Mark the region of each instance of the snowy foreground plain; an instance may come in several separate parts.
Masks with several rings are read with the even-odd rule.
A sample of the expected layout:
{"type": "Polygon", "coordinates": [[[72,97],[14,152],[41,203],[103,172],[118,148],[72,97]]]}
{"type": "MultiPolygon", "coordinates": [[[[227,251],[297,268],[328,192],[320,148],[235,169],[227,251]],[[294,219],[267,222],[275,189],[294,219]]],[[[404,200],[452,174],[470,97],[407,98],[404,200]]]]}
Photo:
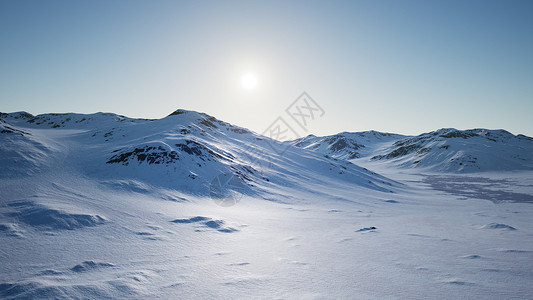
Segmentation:
{"type": "MultiPolygon", "coordinates": [[[[162,120],[138,120],[109,114],[32,116],[21,114],[2,115],[0,144],[0,299],[111,298],[138,299],[503,299],[531,299],[533,294],[533,171],[525,169],[483,172],[437,172],[361,157],[350,160],[356,165],[306,149],[290,147],[280,155],[270,151],[267,138],[199,113],[180,111],[162,120]],[[231,173],[243,183],[239,193],[223,191],[241,200],[233,206],[222,206],[209,194],[213,176],[231,173]]],[[[385,149],[391,144],[376,145],[385,149]]]]}

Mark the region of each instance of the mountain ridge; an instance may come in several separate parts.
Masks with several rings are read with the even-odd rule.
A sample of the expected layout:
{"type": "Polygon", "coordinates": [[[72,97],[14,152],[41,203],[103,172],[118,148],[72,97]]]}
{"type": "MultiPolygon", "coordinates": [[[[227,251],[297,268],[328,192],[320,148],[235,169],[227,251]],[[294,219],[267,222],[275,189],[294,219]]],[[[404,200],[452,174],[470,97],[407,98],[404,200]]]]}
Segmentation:
{"type": "Polygon", "coordinates": [[[34,158],[48,156],[52,147],[39,141],[39,137],[32,134],[31,130],[58,129],[81,130],[78,142],[84,143],[82,136],[90,134],[84,139],[91,139],[94,147],[106,148],[105,144],[111,145],[109,149],[99,149],[107,152],[104,162],[112,166],[121,165],[125,167],[133,163],[142,164],[168,165],[174,163],[184,164],[183,158],[197,156],[189,162],[196,165],[180,166],[181,170],[186,169],[191,170],[182,176],[193,178],[209,176],[201,167],[216,162],[217,173],[232,173],[248,182],[251,176],[261,177],[259,170],[272,163],[268,161],[274,156],[270,146],[304,149],[332,159],[355,162],[364,162],[367,166],[372,163],[398,168],[446,172],[477,172],[501,170],[533,170],[533,138],[521,134],[515,135],[503,129],[493,130],[480,128],[463,130],[452,128],[443,128],[416,136],[410,136],[376,131],[344,132],[327,136],[310,135],[296,140],[280,143],[242,127],[236,126],[204,113],[178,109],[161,119],[130,118],[122,115],[101,112],[90,114],[64,113],[48,113],[35,116],[26,112],[0,113],[0,129],[3,134],[15,133],[27,138],[18,139],[16,143],[32,148],[33,154],[24,154],[13,147],[4,146],[7,154],[5,160],[14,159],[21,162],[33,162],[37,165],[47,165],[34,158]]]}
{"type": "MultiPolygon", "coordinates": [[[[178,111],[159,120],[131,119],[112,114],[31,116],[20,113],[0,118],[0,237],[2,264],[0,275],[0,298],[93,298],[97,299],[192,298],[272,298],[272,291],[281,298],[353,298],[354,294],[367,298],[388,298],[414,286],[423,287],[402,295],[407,298],[442,297],[462,298],[466,292],[474,298],[527,298],[532,275],[525,261],[531,256],[533,172],[466,174],[429,174],[419,167],[408,173],[409,161],[443,150],[438,146],[450,144],[449,149],[478,149],[482,142],[509,150],[515,140],[529,144],[529,138],[514,137],[504,132],[487,133],[443,131],[416,138],[373,132],[357,134],[343,133],[313,149],[302,149],[285,142],[280,142],[201,113],[178,111]],[[385,158],[400,147],[420,147],[403,155],[385,158]],[[358,151],[359,159],[339,159],[350,151],[358,151]],[[417,156],[418,149],[433,148],[417,156]],[[478,264],[474,273],[469,262],[478,264]],[[381,170],[386,177],[369,170],[381,170]],[[504,145],[499,139],[513,142],[504,145]]],[[[299,147],[314,145],[320,137],[308,137],[299,147]]]]}
{"type": "Polygon", "coordinates": [[[521,134],[515,135],[503,129],[492,130],[480,128],[463,130],[458,130],[454,128],[443,128],[430,132],[421,134],[417,136],[405,136],[373,131],[357,132],[344,132],[334,135],[319,137],[312,135],[292,141],[292,145],[318,152],[322,154],[355,162],[373,162],[392,167],[408,169],[424,169],[429,171],[450,172],[469,172],[527,170],[533,170],[533,138],[521,134]]]}
{"type": "Polygon", "coordinates": [[[103,181],[128,179],[166,188],[172,188],[187,192],[204,194],[208,193],[214,178],[219,174],[229,174],[239,179],[249,193],[255,193],[267,189],[273,190],[272,186],[287,185],[298,188],[304,179],[319,185],[324,181],[334,180],[345,184],[387,192],[394,186],[399,186],[396,182],[346,161],[326,158],[319,154],[289,146],[281,157],[272,147],[286,147],[286,145],[238,126],[220,120],[207,114],[183,110],[177,110],[163,118],[159,119],[134,119],[110,113],[82,114],[46,114],[35,116],[22,112],[1,115],[2,124],[8,130],[28,133],[17,137],[11,136],[7,133],[0,135],[3,142],[0,146],[0,153],[10,153],[1,160],[5,167],[0,176],[8,177],[13,170],[26,170],[25,175],[33,174],[62,166],[80,174],[103,181]],[[32,158],[30,154],[40,147],[44,150],[41,156],[32,158]]]}

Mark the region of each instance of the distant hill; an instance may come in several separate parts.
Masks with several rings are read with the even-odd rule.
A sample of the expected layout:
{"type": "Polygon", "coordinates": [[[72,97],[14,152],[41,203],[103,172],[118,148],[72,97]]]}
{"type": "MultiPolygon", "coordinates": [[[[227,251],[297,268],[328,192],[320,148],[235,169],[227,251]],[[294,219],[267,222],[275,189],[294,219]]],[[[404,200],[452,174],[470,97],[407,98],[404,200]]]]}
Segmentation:
{"type": "Polygon", "coordinates": [[[319,152],[319,153],[340,159],[354,159],[370,155],[372,154],[376,146],[384,143],[398,140],[405,137],[404,135],[378,132],[379,131],[366,131],[362,132],[344,132],[334,135],[319,137],[312,135],[295,140],[289,143],[294,146],[319,152]]]}
{"type": "Polygon", "coordinates": [[[47,173],[64,174],[68,172],[107,181],[136,180],[143,183],[198,194],[208,194],[210,185],[216,176],[223,174],[233,177],[243,186],[241,192],[256,193],[276,185],[300,187],[303,181],[309,180],[319,186],[329,181],[342,182],[359,187],[388,192],[394,182],[347,161],[328,158],[314,152],[281,143],[243,128],[224,122],[206,114],[192,111],[178,110],[164,118],[155,120],[130,118],[110,113],[80,114],[46,114],[35,116],[25,112],[0,113],[0,161],[2,165],[0,177],[22,176],[47,173]],[[282,155],[278,155],[275,147],[286,147],[282,155]]]}
{"type": "Polygon", "coordinates": [[[429,171],[450,172],[472,172],[495,171],[533,170],[533,138],[522,135],[514,135],[504,130],[493,130],[483,129],[461,130],[447,128],[415,136],[406,136],[372,131],[349,133],[344,132],[339,134],[323,137],[309,136],[290,142],[295,146],[315,151],[325,155],[341,159],[347,159],[357,163],[358,159],[389,165],[391,167],[424,169],[429,171]]]}
{"type": "Polygon", "coordinates": [[[471,129],[473,130],[440,129],[429,133],[425,133],[418,136],[399,140],[377,152],[371,159],[375,160],[388,161],[400,167],[417,168],[426,168],[433,171],[460,172],[495,171],[529,170],[533,170],[533,138],[522,135],[514,135],[504,130],[471,129]]]}

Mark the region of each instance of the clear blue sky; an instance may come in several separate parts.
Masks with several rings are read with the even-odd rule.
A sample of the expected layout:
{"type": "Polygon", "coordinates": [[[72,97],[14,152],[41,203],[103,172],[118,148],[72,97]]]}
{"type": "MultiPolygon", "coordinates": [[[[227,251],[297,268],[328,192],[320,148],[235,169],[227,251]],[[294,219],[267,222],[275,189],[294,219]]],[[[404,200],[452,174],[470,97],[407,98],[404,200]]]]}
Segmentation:
{"type": "Polygon", "coordinates": [[[408,134],[416,134],[444,127],[467,128],[501,128],[533,137],[533,1],[321,1],[79,1],[53,1],[1,0],[0,8],[0,111],[8,112],[24,110],[34,114],[50,112],[113,112],[133,117],[160,118],[179,108],[202,111],[229,122],[261,132],[303,91],[307,91],[325,110],[325,116],[311,123],[308,133],[323,135],[346,131],[376,130],[408,134]],[[247,72],[253,72],[260,82],[254,90],[243,89],[239,79],[247,72]]]}

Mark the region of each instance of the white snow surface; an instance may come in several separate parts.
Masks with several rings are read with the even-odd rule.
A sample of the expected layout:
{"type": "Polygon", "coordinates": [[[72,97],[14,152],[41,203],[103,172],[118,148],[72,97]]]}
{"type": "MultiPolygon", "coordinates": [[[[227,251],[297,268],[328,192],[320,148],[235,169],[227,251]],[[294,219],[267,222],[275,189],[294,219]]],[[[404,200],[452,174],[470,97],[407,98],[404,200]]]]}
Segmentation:
{"type": "Polygon", "coordinates": [[[482,129],[460,130],[449,128],[445,128],[422,134],[418,136],[408,136],[372,131],[350,133],[345,132],[330,136],[318,137],[311,135],[288,143],[301,148],[311,150],[331,157],[350,160],[357,163],[365,162],[370,160],[377,164],[382,164],[390,167],[404,169],[416,169],[427,172],[436,172],[469,173],[493,171],[509,171],[524,170],[533,171],[533,138],[522,135],[514,135],[504,130],[492,130],[482,129]]]}
{"type": "Polygon", "coordinates": [[[455,131],[445,130],[427,139],[374,132],[342,135],[351,138],[346,149],[315,137],[290,143],[278,143],[268,138],[201,113],[180,110],[161,120],[133,119],[113,114],[52,114],[33,116],[26,113],[0,114],[0,299],[394,299],[531,299],[533,276],[533,175],[528,137],[478,130],[472,137],[441,137],[455,131]],[[449,162],[450,154],[436,155],[444,144],[455,151],[478,157],[475,168],[460,168],[449,162]],[[400,147],[414,144],[428,148],[432,156],[412,167],[413,152],[392,158],[384,157],[400,147]],[[491,139],[508,141],[496,147],[478,147],[488,135],[491,139]],[[220,175],[232,177],[236,184],[221,187],[215,184],[220,175]],[[239,201],[234,206],[220,205],[219,196],[239,201]],[[512,157],[518,150],[520,158],[512,157]]]}

